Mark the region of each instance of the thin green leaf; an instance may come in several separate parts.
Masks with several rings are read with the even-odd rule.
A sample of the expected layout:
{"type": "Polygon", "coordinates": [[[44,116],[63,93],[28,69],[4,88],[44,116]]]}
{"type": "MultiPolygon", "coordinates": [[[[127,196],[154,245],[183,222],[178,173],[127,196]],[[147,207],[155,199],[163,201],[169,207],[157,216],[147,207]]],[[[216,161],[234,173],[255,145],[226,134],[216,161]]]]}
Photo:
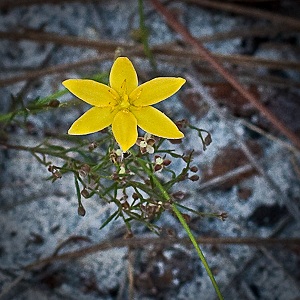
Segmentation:
{"type": "Polygon", "coordinates": [[[102,229],[108,224],[116,217],[117,219],[119,212],[119,210],[116,211],[106,219],[104,223],[101,225],[99,229],[101,230],[102,229]]]}

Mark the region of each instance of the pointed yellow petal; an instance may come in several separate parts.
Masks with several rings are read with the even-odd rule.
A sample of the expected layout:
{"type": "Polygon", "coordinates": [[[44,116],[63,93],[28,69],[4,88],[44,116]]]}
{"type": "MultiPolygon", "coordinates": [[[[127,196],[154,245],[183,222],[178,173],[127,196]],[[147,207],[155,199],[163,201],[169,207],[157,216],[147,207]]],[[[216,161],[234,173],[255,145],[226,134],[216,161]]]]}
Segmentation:
{"type": "Polygon", "coordinates": [[[113,121],[112,126],[112,130],[116,140],[124,152],[125,152],[136,143],[138,135],[137,130],[137,121],[134,115],[130,112],[126,110],[120,110],[116,115],[113,121]]]}
{"type": "Polygon", "coordinates": [[[178,139],[184,137],[183,132],[179,131],[177,127],[173,121],[169,119],[166,115],[155,108],[150,106],[134,109],[132,109],[132,113],[136,116],[138,126],[147,132],[160,137],[172,139],[178,139]]]}
{"type": "Polygon", "coordinates": [[[119,97],[118,93],[108,86],[93,80],[79,79],[68,79],[61,83],[67,88],[67,89],[77,97],[91,105],[99,107],[112,106],[116,104],[119,97]]]}
{"type": "Polygon", "coordinates": [[[168,77],[159,77],[151,80],[137,87],[129,96],[131,103],[136,106],[146,106],[154,104],[166,99],[178,91],[181,87],[186,81],[186,80],[182,78],[168,77]]]}
{"type": "Polygon", "coordinates": [[[73,135],[81,135],[93,133],[101,130],[105,128],[111,124],[116,113],[111,111],[113,110],[109,107],[105,107],[101,108],[97,107],[93,107],[86,112],[79,118],[74,122],[68,131],[68,134],[73,135]]]}
{"type": "Polygon", "coordinates": [[[130,60],[126,57],[118,57],[115,61],[111,69],[109,81],[110,81],[110,86],[115,90],[122,96],[125,92],[128,96],[138,85],[138,78],[135,70],[133,65],[130,60]]]}

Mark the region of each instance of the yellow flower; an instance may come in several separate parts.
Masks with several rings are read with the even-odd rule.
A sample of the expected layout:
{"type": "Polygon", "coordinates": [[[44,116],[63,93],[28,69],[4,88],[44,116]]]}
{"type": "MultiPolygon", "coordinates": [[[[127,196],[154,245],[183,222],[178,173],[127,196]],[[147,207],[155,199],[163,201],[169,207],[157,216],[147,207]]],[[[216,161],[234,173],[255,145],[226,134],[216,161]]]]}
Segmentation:
{"type": "Polygon", "coordinates": [[[119,57],[115,61],[112,67],[109,78],[110,86],[92,80],[78,79],[72,79],[66,80],[62,83],[69,91],[82,100],[93,106],[72,124],[68,132],[70,135],[81,135],[93,133],[101,130],[111,125],[113,134],[116,140],[124,152],[126,151],[136,143],[138,137],[137,126],[147,132],[160,137],[171,139],[178,139],[184,136],[182,132],[178,130],[177,126],[164,114],[150,105],[157,103],[169,97],[178,91],[185,82],[185,79],[172,77],[158,77],[138,86],[138,80],[136,72],[130,60],[126,57],[119,57]]]}

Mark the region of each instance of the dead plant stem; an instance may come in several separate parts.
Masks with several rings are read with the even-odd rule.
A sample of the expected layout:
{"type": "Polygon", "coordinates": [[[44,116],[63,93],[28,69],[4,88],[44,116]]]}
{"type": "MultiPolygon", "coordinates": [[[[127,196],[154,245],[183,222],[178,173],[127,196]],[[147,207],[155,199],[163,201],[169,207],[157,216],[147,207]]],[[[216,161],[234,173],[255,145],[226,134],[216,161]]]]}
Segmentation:
{"type": "Polygon", "coordinates": [[[251,93],[247,89],[241,85],[235,77],[231,74],[213,57],[209,51],[202,46],[203,45],[196,40],[182,24],[178,22],[170,12],[157,0],[151,0],[152,3],[156,10],[162,15],[163,15],[166,21],[176,32],[180,33],[186,42],[194,47],[200,56],[201,56],[221,75],[246,99],[260,111],[280,132],[290,139],[295,146],[300,150],[300,138],[284,124],[251,93]]]}

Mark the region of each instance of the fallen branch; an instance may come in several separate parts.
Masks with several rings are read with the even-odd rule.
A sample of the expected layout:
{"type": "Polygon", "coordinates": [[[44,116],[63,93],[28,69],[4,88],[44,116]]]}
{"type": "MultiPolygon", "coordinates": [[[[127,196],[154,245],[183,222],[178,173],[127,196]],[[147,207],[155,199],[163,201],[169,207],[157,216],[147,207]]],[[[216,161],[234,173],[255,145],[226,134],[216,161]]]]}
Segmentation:
{"type": "Polygon", "coordinates": [[[290,139],[295,146],[300,150],[300,138],[283,123],[263,104],[257,98],[238,82],[238,80],[223,67],[212,55],[208,50],[203,47],[201,43],[198,42],[181,23],[177,21],[171,13],[157,0],[150,0],[155,8],[165,19],[168,24],[172,28],[183,37],[186,42],[194,47],[200,56],[201,56],[221,75],[246,99],[262,113],[280,132],[290,139]]]}

